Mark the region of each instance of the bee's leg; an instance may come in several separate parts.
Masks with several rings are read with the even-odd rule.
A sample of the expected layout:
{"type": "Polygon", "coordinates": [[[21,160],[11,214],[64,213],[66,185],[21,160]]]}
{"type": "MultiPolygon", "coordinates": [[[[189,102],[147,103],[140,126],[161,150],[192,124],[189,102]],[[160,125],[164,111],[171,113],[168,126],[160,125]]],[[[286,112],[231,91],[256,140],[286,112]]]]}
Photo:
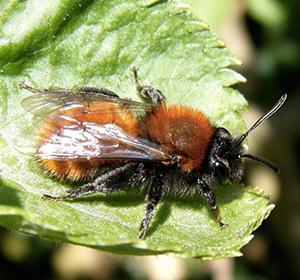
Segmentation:
{"type": "Polygon", "coordinates": [[[48,195],[43,194],[43,198],[50,198],[54,200],[64,200],[64,199],[80,197],[87,196],[98,192],[103,193],[110,193],[114,192],[119,191],[126,188],[129,184],[134,185],[140,181],[146,181],[146,176],[143,170],[143,163],[128,163],[122,166],[105,173],[97,178],[92,182],[81,186],[76,189],[70,191],[65,195],[55,197],[48,195]]]}
{"type": "Polygon", "coordinates": [[[149,188],[147,196],[147,203],[144,216],[140,226],[140,232],[138,236],[139,239],[142,239],[145,235],[150,223],[155,211],[155,208],[161,199],[163,195],[164,190],[164,186],[163,182],[160,177],[155,177],[152,182],[149,188]]]}
{"type": "Polygon", "coordinates": [[[115,93],[114,92],[104,88],[96,86],[86,85],[82,85],[78,87],[78,90],[85,91],[83,92],[99,93],[101,94],[119,98],[119,96],[115,93]]]}
{"type": "Polygon", "coordinates": [[[162,92],[149,86],[142,86],[139,82],[137,74],[137,68],[134,67],[133,70],[136,87],[139,93],[143,98],[147,99],[151,99],[153,104],[156,105],[165,101],[165,97],[162,93],[162,92]]]}
{"type": "Polygon", "coordinates": [[[19,87],[22,88],[26,89],[34,93],[39,93],[37,94],[44,93],[46,92],[44,90],[40,90],[36,88],[30,86],[25,83],[25,81],[21,81],[23,82],[19,83],[19,87]]]}
{"type": "Polygon", "coordinates": [[[221,228],[225,228],[227,227],[220,219],[219,209],[217,204],[215,195],[213,191],[204,181],[199,179],[198,182],[201,188],[200,191],[202,196],[205,200],[213,215],[215,219],[221,227],[221,228]]]}

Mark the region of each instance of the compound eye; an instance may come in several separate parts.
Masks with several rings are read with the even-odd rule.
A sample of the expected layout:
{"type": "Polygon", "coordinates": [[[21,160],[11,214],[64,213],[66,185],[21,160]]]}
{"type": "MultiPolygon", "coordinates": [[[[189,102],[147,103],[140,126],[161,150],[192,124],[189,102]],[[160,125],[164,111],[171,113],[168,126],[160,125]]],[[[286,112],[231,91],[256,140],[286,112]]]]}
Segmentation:
{"type": "Polygon", "coordinates": [[[224,184],[228,182],[229,180],[229,172],[227,167],[221,162],[217,161],[215,164],[215,170],[218,177],[221,183],[225,183],[224,184]]]}

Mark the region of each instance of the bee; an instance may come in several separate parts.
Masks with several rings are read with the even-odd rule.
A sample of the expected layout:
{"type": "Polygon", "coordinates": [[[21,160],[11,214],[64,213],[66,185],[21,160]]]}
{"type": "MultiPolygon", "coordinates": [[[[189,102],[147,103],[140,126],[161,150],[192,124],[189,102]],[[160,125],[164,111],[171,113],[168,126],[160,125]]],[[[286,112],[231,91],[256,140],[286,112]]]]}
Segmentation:
{"type": "Polygon", "coordinates": [[[140,85],[137,74],[137,69],[133,68],[134,77],[137,90],[141,97],[150,100],[151,104],[121,98],[115,93],[105,88],[84,86],[76,91],[64,90],[42,90],[31,87],[23,82],[19,85],[35,94],[24,99],[21,104],[28,111],[43,118],[38,128],[29,153],[35,158],[37,163],[48,175],[61,179],[75,182],[85,180],[87,183],[60,196],[43,195],[44,199],[63,200],[86,196],[97,193],[108,194],[136,186],[147,189],[147,202],[138,235],[139,240],[144,238],[156,208],[165,193],[172,193],[179,196],[199,195],[203,197],[214,218],[221,228],[226,228],[226,224],[222,222],[213,188],[218,185],[241,181],[244,171],[242,159],[247,158],[263,163],[278,172],[276,165],[260,157],[245,153],[243,142],[250,133],[271,116],[284,104],[288,95],[283,95],[271,110],[260,118],[249,130],[239,137],[233,137],[228,130],[222,127],[214,127],[203,112],[181,105],[168,105],[162,92],[152,87],[140,85]]]}

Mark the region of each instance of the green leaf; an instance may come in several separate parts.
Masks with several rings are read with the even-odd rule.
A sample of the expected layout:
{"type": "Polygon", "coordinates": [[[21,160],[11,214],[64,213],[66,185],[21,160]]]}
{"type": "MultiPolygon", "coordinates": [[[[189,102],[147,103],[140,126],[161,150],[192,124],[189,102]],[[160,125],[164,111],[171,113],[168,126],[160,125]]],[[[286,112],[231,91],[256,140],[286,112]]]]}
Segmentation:
{"type": "Polygon", "coordinates": [[[137,240],[138,229],[144,212],[144,194],[137,190],[57,202],[41,199],[41,194],[60,195],[71,189],[70,185],[50,179],[40,171],[31,159],[13,149],[12,142],[20,132],[30,126],[35,121],[19,104],[22,99],[32,93],[19,89],[18,83],[25,80],[30,84],[39,88],[73,88],[77,85],[87,84],[101,86],[114,91],[121,96],[138,100],[133,80],[132,67],[137,66],[142,82],[162,90],[170,103],[179,103],[188,105],[203,111],[216,126],[224,126],[234,133],[245,131],[244,123],[237,111],[244,110],[247,105],[243,97],[229,86],[245,80],[242,76],[226,67],[239,63],[222,42],[205,24],[188,12],[188,7],[177,2],[159,1],[91,1],[44,0],[12,1],[1,2],[0,79],[0,107],[1,113],[0,146],[0,225],[57,242],[71,242],[118,254],[145,255],[171,253],[180,256],[210,259],[240,255],[239,249],[251,239],[251,234],[269,214],[273,206],[267,206],[269,198],[256,189],[245,188],[241,185],[223,186],[215,190],[223,221],[230,226],[222,231],[212,217],[202,198],[180,198],[167,196],[160,205],[144,240],[137,240]]]}

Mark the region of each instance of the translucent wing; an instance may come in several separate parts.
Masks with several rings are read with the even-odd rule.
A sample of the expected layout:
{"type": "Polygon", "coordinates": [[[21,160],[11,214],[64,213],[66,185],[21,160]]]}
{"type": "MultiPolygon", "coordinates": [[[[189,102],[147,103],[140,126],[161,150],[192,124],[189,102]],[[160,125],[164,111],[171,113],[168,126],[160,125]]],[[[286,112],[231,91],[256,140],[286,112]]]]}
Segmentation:
{"type": "Polygon", "coordinates": [[[78,121],[78,115],[91,114],[105,114],[120,113],[120,109],[130,109],[130,111],[143,111],[152,109],[152,105],[119,98],[114,92],[101,88],[97,88],[85,87],[78,91],[60,90],[39,90],[22,83],[20,86],[34,92],[35,94],[24,99],[21,104],[25,109],[38,116],[45,117],[51,114],[51,118],[46,118],[41,121],[44,127],[49,120],[48,130],[52,132],[49,137],[44,138],[39,132],[40,123],[35,124],[25,131],[15,139],[14,145],[16,149],[23,153],[32,155],[40,159],[59,160],[94,159],[148,160],[161,161],[166,161],[171,160],[171,156],[163,151],[160,146],[152,142],[132,135],[122,130],[118,125],[109,123],[105,124],[99,124],[94,122],[82,121],[78,121]],[[63,122],[63,126],[59,128],[55,125],[63,122]]]}
{"type": "Polygon", "coordinates": [[[133,136],[123,131],[118,125],[110,124],[101,125],[87,122],[80,123],[75,120],[70,118],[70,122],[59,131],[57,131],[43,142],[35,151],[33,155],[34,156],[41,159],[58,160],[87,159],[115,159],[143,161],[145,160],[160,161],[167,161],[171,160],[171,156],[163,151],[161,146],[144,139],[133,136]]]}
{"type": "MultiPolygon", "coordinates": [[[[83,113],[105,113],[105,106],[98,106],[99,110],[95,110],[91,111],[91,108],[96,108],[95,104],[104,103],[119,105],[116,110],[122,106],[128,108],[132,111],[143,111],[151,110],[152,105],[148,104],[120,98],[113,92],[103,88],[93,87],[86,86],[77,91],[63,90],[40,90],[29,86],[21,82],[20,86],[37,94],[28,97],[22,100],[21,105],[28,111],[35,115],[43,117],[48,115],[55,110],[60,109],[67,110],[75,108],[83,113]]],[[[108,113],[112,113],[111,105],[108,113]]]]}

